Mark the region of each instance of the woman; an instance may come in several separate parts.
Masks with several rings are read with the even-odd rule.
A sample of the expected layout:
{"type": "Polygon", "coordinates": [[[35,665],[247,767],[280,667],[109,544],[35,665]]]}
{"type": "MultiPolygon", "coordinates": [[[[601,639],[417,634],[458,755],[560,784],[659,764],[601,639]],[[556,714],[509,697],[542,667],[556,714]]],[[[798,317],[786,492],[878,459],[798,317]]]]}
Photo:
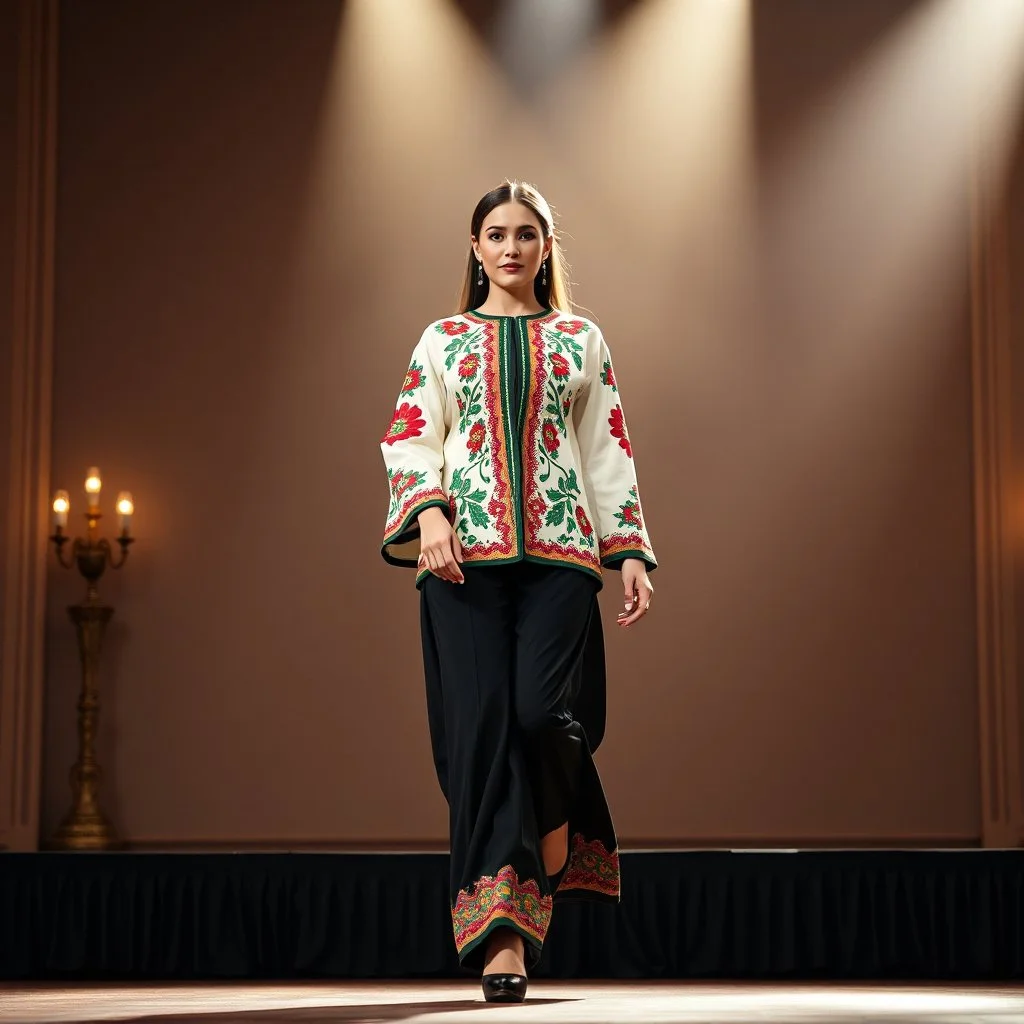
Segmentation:
{"type": "Polygon", "coordinates": [[[382,449],[392,493],[381,554],[390,564],[417,567],[430,736],[438,778],[450,809],[452,919],[458,956],[464,968],[482,971],[487,1001],[519,1002],[525,997],[527,969],[538,961],[554,903],[564,899],[619,900],[619,870],[615,832],[593,758],[604,729],[604,654],[596,596],[606,569],[620,570],[626,603],[617,623],[626,629],[648,613],[652,592],[648,572],[657,566],[642,517],[630,444],[608,349],[596,324],[572,313],[565,266],[549,206],[532,186],[508,181],[481,198],[471,220],[471,250],[458,314],[428,326],[415,348],[382,449]]]}

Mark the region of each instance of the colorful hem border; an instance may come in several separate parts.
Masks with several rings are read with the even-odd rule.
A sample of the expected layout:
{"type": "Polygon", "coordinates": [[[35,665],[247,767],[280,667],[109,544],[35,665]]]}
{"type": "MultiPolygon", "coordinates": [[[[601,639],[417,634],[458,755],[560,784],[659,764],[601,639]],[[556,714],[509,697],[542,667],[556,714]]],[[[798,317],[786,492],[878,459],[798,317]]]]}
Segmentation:
{"type": "Polygon", "coordinates": [[[500,921],[514,927],[526,937],[539,944],[543,943],[550,923],[552,908],[552,896],[542,896],[538,883],[533,879],[520,880],[512,865],[505,865],[493,876],[485,876],[479,879],[468,889],[461,889],[451,912],[455,942],[460,959],[479,943],[500,921]]]}
{"type": "Polygon", "coordinates": [[[599,839],[587,841],[581,833],[574,833],[568,865],[557,890],[560,895],[571,890],[581,890],[602,895],[614,899],[619,899],[621,890],[620,869],[618,853],[615,849],[609,851],[599,839]]]}

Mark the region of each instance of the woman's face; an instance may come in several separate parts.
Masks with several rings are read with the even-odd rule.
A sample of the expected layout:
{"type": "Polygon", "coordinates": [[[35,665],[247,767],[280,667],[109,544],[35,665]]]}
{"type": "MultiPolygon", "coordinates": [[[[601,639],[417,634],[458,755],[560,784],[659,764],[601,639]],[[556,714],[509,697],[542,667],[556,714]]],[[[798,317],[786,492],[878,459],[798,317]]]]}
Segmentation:
{"type": "Polygon", "coordinates": [[[522,285],[530,285],[539,274],[542,262],[550,250],[550,242],[545,238],[536,214],[528,207],[519,203],[507,203],[493,209],[484,220],[478,239],[474,241],[474,250],[478,258],[482,258],[484,272],[490,280],[501,287],[513,290],[522,285]]]}

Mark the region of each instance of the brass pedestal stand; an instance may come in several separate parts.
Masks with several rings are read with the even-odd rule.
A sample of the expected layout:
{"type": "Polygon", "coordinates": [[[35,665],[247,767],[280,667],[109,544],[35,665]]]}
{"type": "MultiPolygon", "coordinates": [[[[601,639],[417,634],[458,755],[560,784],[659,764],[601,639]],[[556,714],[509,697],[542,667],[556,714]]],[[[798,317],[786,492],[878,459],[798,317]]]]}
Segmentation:
{"type": "Polygon", "coordinates": [[[85,513],[88,523],[88,535],[85,541],[75,538],[70,559],[65,561],[62,548],[69,539],[58,526],[50,540],[54,542],[60,564],[67,569],[75,564],[88,583],[85,601],[66,609],[76,628],[82,667],[82,686],[78,703],[78,757],[70,772],[70,781],[73,794],[72,806],[47,846],[51,849],[68,850],[106,850],[118,848],[122,845],[113,826],[100,807],[98,793],[101,771],[95,755],[95,742],[99,716],[98,669],[103,636],[115,609],[99,602],[97,583],[107,565],[118,570],[124,562],[133,539],[125,532],[116,539],[121,548],[120,558],[114,559],[109,541],[95,537],[100,513],[91,509],[85,513]]]}

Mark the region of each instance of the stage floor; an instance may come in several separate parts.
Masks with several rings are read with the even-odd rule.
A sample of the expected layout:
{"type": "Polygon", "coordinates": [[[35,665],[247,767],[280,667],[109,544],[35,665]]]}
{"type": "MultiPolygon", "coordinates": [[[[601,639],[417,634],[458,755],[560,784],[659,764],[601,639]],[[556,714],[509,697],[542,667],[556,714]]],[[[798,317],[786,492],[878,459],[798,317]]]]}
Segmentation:
{"type": "Polygon", "coordinates": [[[500,1014],[501,1021],[558,1022],[687,1022],[705,1024],[850,1024],[870,1021],[933,1024],[1017,1024],[1024,1019],[1024,987],[972,986],[785,985],[573,982],[534,982],[523,1006],[490,1006],[481,1000],[478,985],[468,978],[465,982],[300,984],[102,985],[0,985],[0,1021],[33,1024],[112,1021],[169,1024],[317,1024],[400,1021],[409,1024],[443,1024],[470,1019],[480,1010],[500,1014]]]}

